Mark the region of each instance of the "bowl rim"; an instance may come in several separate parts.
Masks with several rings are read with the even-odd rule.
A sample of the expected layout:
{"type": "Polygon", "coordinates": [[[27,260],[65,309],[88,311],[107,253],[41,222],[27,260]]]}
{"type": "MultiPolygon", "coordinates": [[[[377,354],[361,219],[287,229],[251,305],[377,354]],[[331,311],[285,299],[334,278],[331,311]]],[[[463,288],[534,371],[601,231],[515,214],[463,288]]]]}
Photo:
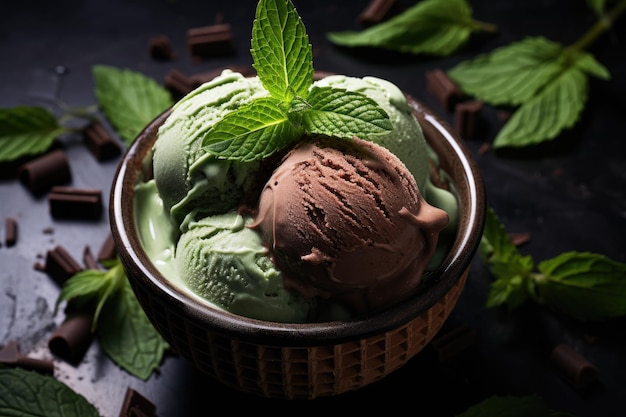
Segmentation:
{"type": "Polygon", "coordinates": [[[428,143],[438,155],[443,169],[453,177],[460,177],[465,182],[456,187],[466,191],[467,207],[463,208],[470,216],[460,215],[457,236],[449,252],[440,265],[419,288],[416,294],[382,311],[345,320],[310,323],[284,323],[264,321],[238,315],[213,307],[191,298],[162,275],[150,261],[135,230],[134,207],[134,185],[141,179],[144,157],[151,152],[153,141],[147,141],[171,111],[171,107],[163,112],[141,131],[125,152],[117,167],[110,193],[109,216],[113,240],[132,287],[139,285],[153,294],[161,294],[160,301],[207,331],[241,340],[274,345],[303,346],[336,344],[384,333],[405,324],[429,309],[454,286],[469,266],[478,248],[484,227],[485,213],[485,195],[483,182],[477,164],[463,140],[443,119],[411,95],[406,94],[408,103],[422,126],[428,143]],[[449,159],[441,158],[442,151],[450,152],[454,157],[449,159]],[[437,135],[442,140],[433,142],[433,135],[437,135]]]}

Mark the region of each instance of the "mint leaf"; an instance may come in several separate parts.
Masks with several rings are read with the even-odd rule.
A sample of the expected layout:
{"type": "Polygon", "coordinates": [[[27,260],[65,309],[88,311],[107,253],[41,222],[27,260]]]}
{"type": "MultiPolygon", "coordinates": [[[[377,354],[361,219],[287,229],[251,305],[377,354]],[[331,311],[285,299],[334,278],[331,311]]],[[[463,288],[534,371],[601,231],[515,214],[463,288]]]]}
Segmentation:
{"type": "Polygon", "coordinates": [[[84,398],[59,381],[50,376],[38,374],[38,373],[17,368],[0,368],[0,416],[37,416],[60,417],[99,417],[97,409],[84,398]]]}
{"type": "Polygon", "coordinates": [[[597,321],[620,317],[626,315],[626,264],[613,261],[603,255],[588,253],[567,252],[549,260],[539,263],[538,268],[541,274],[537,276],[536,283],[540,301],[549,306],[583,321],[597,321]]]}
{"type": "Polygon", "coordinates": [[[271,96],[285,102],[289,102],[297,96],[305,96],[313,80],[312,50],[305,27],[290,0],[285,1],[261,0],[258,4],[253,25],[251,53],[254,61],[253,65],[265,89],[269,91],[271,96]]]}
{"type": "Polygon", "coordinates": [[[258,99],[232,113],[228,114],[211,128],[203,140],[203,145],[208,153],[218,154],[219,158],[246,161],[250,161],[266,157],[287,145],[301,134],[291,122],[286,112],[281,109],[277,100],[271,97],[258,99]]]}
{"type": "Polygon", "coordinates": [[[464,412],[456,416],[459,417],[487,417],[491,416],[504,417],[525,417],[529,416],[538,417],[555,417],[559,416],[564,417],[569,416],[574,417],[574,416],[551,410],[545,402],[538,395],[535,394],[523,397],[505,396],[495,396],[488,398],[469,408],[464,412]]]}
{"type": "Polygon", "coordinates": [[[374,47],[412,54],[428,54],[442,56],[451,54],[467,42],[472,32],[480,30],[494,31],[496,27],[472,20],[472,11],[466,0],[425,0],[418,3],[397,16],[362,31],[332,32],[326,35],[330,41],[338,45],[350,47],[374,47]]]}
{"type": "Polygon", "coordinates": [[[127,144],[131,143],[146,125],[162,112],[172,105],[172,100],[168,91],[150,78],[137,72],[101,65],[97,65],[92,68],[95,85],[95,95],[103,111],[118,133],[127,144]]]}
{"type": "Polygon", "coordinates": [[[106,353],[113,361],[133,375],[146,380],[155,369],[157,369],[162,360],[163,355],[168,345],[157,332],[140,306],[126,279],[120,289],[111,296],[111,300],[105,304],[102,314],[106,319],[99,322],[97,332],[101,345],[106,353]]]}
{"type": "Polygon", "coordinates": [[[302,122],[307,133],[321,134],[341,138],[352,139],[357,131],[362,139],[366,139],[374,135],[388,132],[392,130],[392,125],[386,112],[378,106],[376,102],[362,94],[340,89],[328,87],[313,87],[306,101],[310,107],[302,111],[302,122]]]}
{"type": "Polygon", "coordinates": [[[12,108],[0,108],[0,162],[16,160],[21,157],[41,154],[47,151],[58,136],[69,130],[60,125],[54,115],[44,108],[36,107],[21,106],[12,108]]]}

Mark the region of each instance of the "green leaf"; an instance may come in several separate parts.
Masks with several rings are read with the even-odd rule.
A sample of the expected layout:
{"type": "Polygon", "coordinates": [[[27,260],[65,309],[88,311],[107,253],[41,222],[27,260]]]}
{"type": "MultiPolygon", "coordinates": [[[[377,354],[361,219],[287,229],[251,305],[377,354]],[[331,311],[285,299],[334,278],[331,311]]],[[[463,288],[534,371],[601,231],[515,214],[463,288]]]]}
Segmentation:
{"type": "Polygon", "coordinates": [[[100,343],[107,355],[117,364],[130,373],[145,380],[149,377],[153,370],[157,369],[161,362],[168,345],[157,332],[140,306],[126,279],[120,289],[113,294],[108,302],[104,306],[102,314],[107,319],[99,321],[97,333],[100,343]]]}
{"type": "Polygon", "coordinates": [[[214,125],[207,133],[203,139],[203,145],[206,150],[219,158],[246,161],[250,161],[267,157],[297,138],[301,134],[291,122],[286,112],[280,108],[280,102],[272,98],[260,98],[234,112],[228,114],[214,125]]]}
{"type": "Polygon", "coordinates": [[[252,35],[252,47],[251,51],[254,62],[254,67],[264,87],[270,92],[271,96],[285,102],[290,102],[294,97],[306,95],[309,88],[313,81],[312,49],[304,25],[290,0],[262,0],[258,2],[252,35]]]}
{"type": "Polygon", "coordinates": [[[326,35],[330,41],[338,45],[350,47],[374,47],[412,54],[428,54],[442,56],[449,55],[466,43],[473,31],[482,30],[493,30],[493,26],[488,26],[472,20],[472,11],[466,0],[424,0],[392,18],[362,31],[332,32],[326,35]]]}
{"type": "Polygon", "coordinates": [[[99,417],[97,409],[84,398],[59,381],[50,376],[38,374],[38,373],[17,368],[0,368],[0,416],[12,416],[81,417],[99,417]]]}
{"type": "Polygon", "coordinates": [[[492,265],[491,269],[495,276],[499,277],[491,285],[487,296],[486,307],[491,308],[506,305],[509,311],[513,311],[524,303],[529,297],[529,285],[530,281],[529,274],[519,273],[524,268],[520,265],[513,262],[507,264],[497,263],[492,265]]]}
{"type": "Polygon", "coordinates": [[[320,134],[334,137],[352,139],[357,131],[361,139],[367,139],[374,135],[390,132],[393,128],[388,115],[376,102],[363,94],[330,87],[313,87],[306,101],[311,106],[301,112],[303,126],[307,133],[320,134]]]}
{"type": "Polygon", "coordinates": [[[168,91],[150,78],[137,72],[101,65],[97,65],[92,68],[95,85],[95,94],[103,111],[118,133],[124,140],[129,145],[149,122],[173,104],[168,91]]]}
{"type": "Polygon", "coordinates": [[[537,280],[537,285],[540,301],[549,306],[583,321],[597,321],[620,317],[626,315],[626,264],[616,262],[602,255],[590,253],[566,252],[552,259],[541,262],[537,267],[541,273],[537,280]]]}
{"type": "Polygon", "coordinates": [[[517,248],[492,207],[487,207],[485,218],[485,224],[480,244],[480,252],[481,256],[485,262],[490,263],[498,262],[505,263],[521,256],[517,248]]]}
{"type": "Polygon", "coordinates": [[[488,398],[469,408],[464,412],[456,416],[459,417],[486,417],[490,416],[507,417],[526,417],[530,416],[537,417],[548,417],[565,416],[568,415],[550,410],[545,401],[535,394],[523,397],[505,396],[495,396],[488,398]]]}
{"type": "Polygon", "coordinates": [[[41,154],[47,151],[58,136],[69,130],[60,125],[54,115],[44,108],[36,107],[21,106],[12,108],[0,108],[0,162],[16,160],[21,157],[41,154]]]}

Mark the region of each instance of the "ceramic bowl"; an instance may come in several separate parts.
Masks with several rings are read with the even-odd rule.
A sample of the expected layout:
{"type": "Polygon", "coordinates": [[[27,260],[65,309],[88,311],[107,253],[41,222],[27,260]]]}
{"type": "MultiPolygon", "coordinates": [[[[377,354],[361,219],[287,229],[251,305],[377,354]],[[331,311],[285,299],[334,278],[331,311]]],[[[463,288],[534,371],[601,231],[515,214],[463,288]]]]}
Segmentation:
{"type": "Polygon", "coordinates": [[[165,112],[148,125],[130,146],[120,162],[111,188],[110,217],[113,239],[131,285],[142,307],[157,330],[176,351],[202,371],[226,385],[244,392],[270,398],[305,399],[334,395],[358,389],[381,379],[404,365],[427,345],[440,329],[454,308],[467,280],[470,263],[478,248],[483,229],[485,213],[485,198],[482,180],[476,164],[461,138],[438,116],[412,97],[407,98],[423,128],[427,141],[439,157],[441,166],[450,176],[459,202],[460,218],[456,239],[444,261],[412,297],[378,313],[348,320],[305,324],[276,323],[246,318],[217,309],[190,297],[160,273],[143,250],[134,218],[134,186],[150,172],[150,162],[146,160],[156,139],[157,130],[170,112],[165,112]]]}

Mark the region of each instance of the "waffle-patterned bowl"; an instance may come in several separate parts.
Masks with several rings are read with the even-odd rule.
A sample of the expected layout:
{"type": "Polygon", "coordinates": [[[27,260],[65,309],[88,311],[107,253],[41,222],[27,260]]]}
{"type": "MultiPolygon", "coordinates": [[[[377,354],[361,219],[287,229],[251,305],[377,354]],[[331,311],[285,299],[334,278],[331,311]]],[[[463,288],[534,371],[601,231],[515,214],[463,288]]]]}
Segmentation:
{"type": "Polygon", "coordinates": [[[459,202],[460,220],[456,239],[445,260],[414,296],[378,313],[351,320],[304,324],[275,323],[238,316],[207,305],[189,296],[160,273],[145,253],[136,229],[134,203],[134,186],[149,174],[145,158],[150,154],[158,129],[170,112],[165,112],[148,125],[129,148],[121,160],[111,189],[110,214],[112,233],[117,250],[133,289],[142,307],[158,331],[175,350],[201,370],[229,387],[268,398],[305,399],[334,395],[357,389],[381,379],[402,366],[425,347],[437,333],[454,308],[466,282],[470,263],[477,250],[484,224],[485,199],[482,181],[476,165],[462,139],[443,121],[412,97],[407,97],[430,145],[438,156],[441,166],[450,176],[459,202]]]}

